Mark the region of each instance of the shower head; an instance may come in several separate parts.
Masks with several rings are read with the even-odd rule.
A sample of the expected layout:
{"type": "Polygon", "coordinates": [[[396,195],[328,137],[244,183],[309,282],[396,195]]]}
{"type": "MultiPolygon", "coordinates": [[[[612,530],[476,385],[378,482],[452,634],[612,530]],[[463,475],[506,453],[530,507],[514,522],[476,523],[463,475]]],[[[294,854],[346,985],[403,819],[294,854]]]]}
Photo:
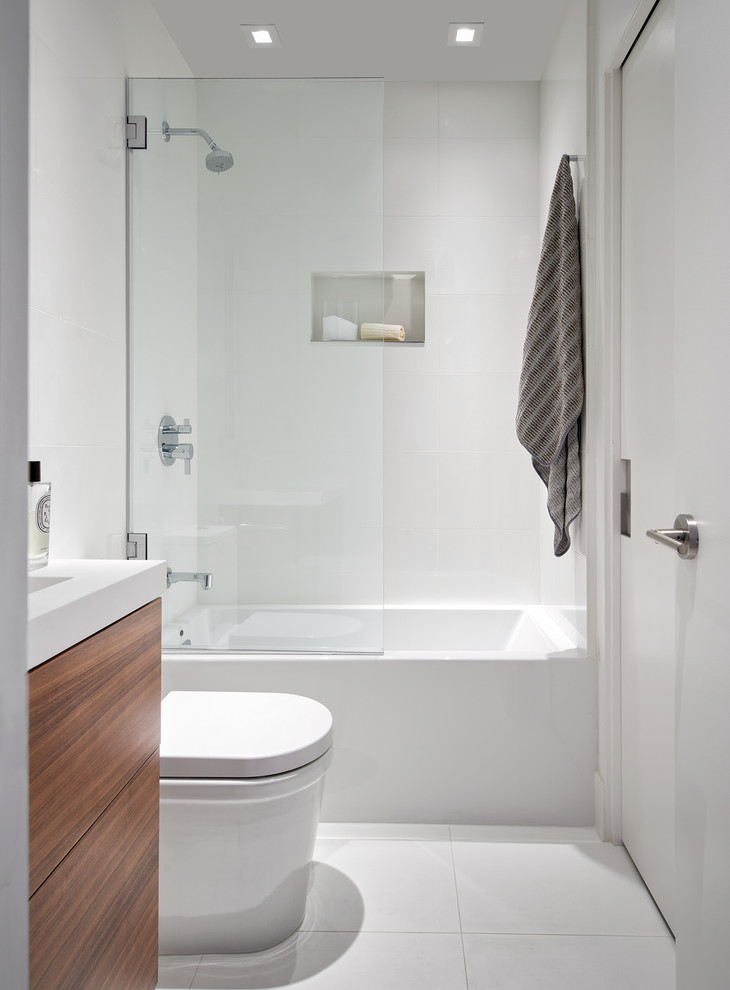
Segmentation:
{"type": "Polygon", "coordinates": [[[233,154],[218,147],[207,132],[199,128],[171,128],[166,120],[162,121],[162,134],[165,141],[169,142],[171,135],[197,135],[207,142],[211,149],[205,160],[208,170],[218,173],[228,170],[234,165],[233,154]]]}
{"type": "Polygon", "coordinates": [[[219,173],[230,169],[234,163],[233,157],[230,152],[224,150],[219,148],[213,143],[212,149],[205,159],[206,166],[210,171],[219,173]]]}

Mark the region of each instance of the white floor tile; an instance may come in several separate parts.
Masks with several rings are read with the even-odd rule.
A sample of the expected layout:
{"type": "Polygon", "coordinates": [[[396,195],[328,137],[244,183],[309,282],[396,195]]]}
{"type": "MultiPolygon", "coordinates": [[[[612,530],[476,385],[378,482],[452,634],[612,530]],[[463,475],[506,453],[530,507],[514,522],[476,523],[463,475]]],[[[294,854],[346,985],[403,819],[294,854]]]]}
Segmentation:
{"type": "Polygon", "coordinates": [[[402,934],[321,932],[298,934],[278,948],[249,956],[204,956],[193,984],[193,990],[254,990],[295,985],[300,990],[467,990],[460,936],[453,934],[402,934]]]}
{"type": "Polygon", "coordinates": [[[450,837],[450,825],[418,824],[377,823],[335,823],[319,823],[318,834],[318,839],[367,839],[449,841],[450,837]]]}
{"type": "Polygon", "coordinates": [[[464,935],[464,948],[470,990],[607,990],[675,990],[675,953],[673,940],[668,937],[546,936],[499,935],[464,935]]]}
{"type": "Polygon", "coordinates": [[[315,849],[315,867],[303,930],[390,932],[459,932],[459,920],[450,843],[446,841],[356,840],[318,839],[315,849]],[[347,888],[342,878],[351,881],[350,895],[343,904],[342,891],[347,888]]]}
{"type": "Polygon", "coordinates": [[[194,978],[202,957],[198,955],[193,956],[186,955],[182,956],[160,956],[158,962],[158,985],[157,990],[190,990],[194,978]]]}
{"type": "Polygon", "coordinates": [[[453,845],[462,930],[471,933],[490,933],[604,935],[666,935],[668,930],[625,850],[605,843],[552,844],[494,843],[455,841],[453,845]]]}
{"type": "Polygon", "coordinates": [[[457,825],[449,827],[451,837],[454,842],[464,841],[475,842],[538,843],[550,843],[575,844],[587,842],[600,843],[601,839],[595,829],[590,827],[540,826],[501,826],[457,825]]]}

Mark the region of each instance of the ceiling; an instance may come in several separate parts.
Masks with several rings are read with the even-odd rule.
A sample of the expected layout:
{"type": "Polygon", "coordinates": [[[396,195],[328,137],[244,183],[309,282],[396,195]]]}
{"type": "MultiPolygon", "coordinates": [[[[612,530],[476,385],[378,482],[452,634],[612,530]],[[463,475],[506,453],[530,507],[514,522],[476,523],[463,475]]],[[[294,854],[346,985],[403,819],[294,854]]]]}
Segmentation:
{"type": "Polygon", "coordinates": [[[570,0],[363,0],[357,4],[354,0],[152,0],[154,7],[197,78],[381,77],[393,81],[441,81],[445,82],[539,80],[570,0]],[[448,24],[456,21],[485,23],[481,47],[446,47],[448,24]],[[239,24],[275,24],[283,45],[277,49],[249,49],[239,24]]]}

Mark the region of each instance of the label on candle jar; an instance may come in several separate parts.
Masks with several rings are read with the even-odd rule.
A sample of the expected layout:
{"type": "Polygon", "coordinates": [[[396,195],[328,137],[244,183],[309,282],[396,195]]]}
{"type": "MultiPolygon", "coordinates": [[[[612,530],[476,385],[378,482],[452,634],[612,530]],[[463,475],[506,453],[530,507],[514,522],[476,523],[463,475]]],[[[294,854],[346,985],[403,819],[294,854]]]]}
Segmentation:
{"type": "Polygon", "coordinates": [[[36,524],[39,531],[45,534],[50,534],[50,493],[45,493],[39,500],[36,506],[36,524]]]}

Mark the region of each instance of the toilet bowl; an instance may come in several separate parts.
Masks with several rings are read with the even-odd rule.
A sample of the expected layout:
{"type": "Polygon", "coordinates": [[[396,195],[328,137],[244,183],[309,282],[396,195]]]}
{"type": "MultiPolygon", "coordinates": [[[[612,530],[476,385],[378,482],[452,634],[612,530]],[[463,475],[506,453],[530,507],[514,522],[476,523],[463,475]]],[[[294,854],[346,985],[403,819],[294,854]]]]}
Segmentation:
{"type": "Polygon", "coordinates": [[[164,955],[257,952],[283,941],[301,925],[305,913],[307,889],[326,771],[331,761],[332,717],[327,708],[312,699],[286,694],[223,692],[172,692],[163,699],[160,757],[160,817],[159,952],[164,955]]]}

